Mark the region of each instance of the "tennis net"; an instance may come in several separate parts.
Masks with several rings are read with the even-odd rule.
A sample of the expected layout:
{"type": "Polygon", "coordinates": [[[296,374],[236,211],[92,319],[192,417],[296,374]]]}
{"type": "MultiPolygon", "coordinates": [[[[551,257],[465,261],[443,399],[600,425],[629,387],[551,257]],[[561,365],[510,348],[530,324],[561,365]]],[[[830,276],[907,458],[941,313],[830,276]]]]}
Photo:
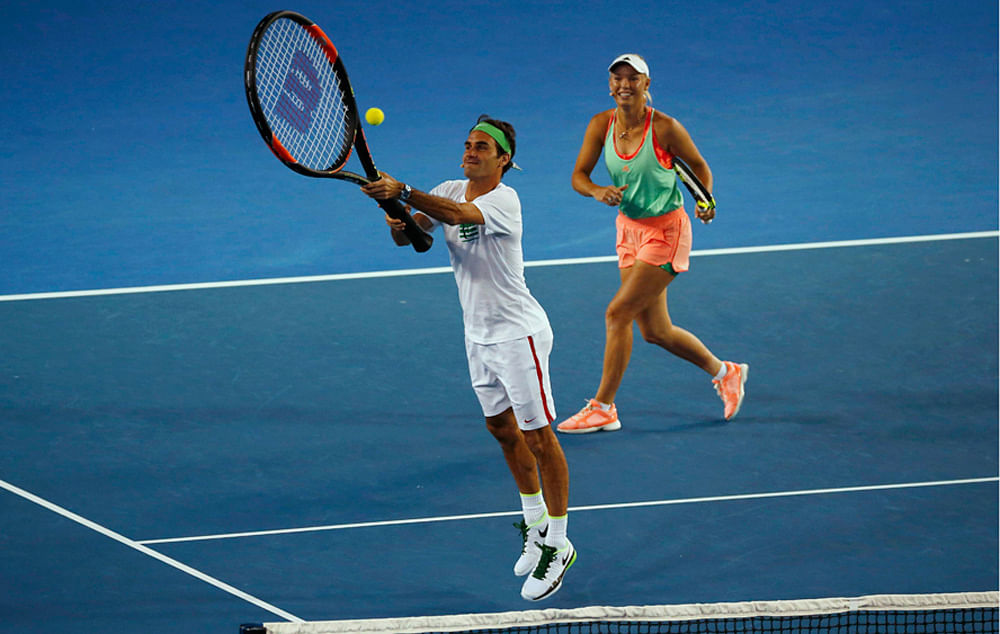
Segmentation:
{"type": "Polygon", "coordinates": [[[535,610],[499,613],[294,623],[247,624],[241,627],[241,634],[323,634],[346,633],[421,634],[466,632],[482,634],[497,633],[636,634],[691,633],[870,634],[936,634],[997,632],[998,592],[905,595],[880,595],[846,598],[650,606],[598,607],[535,610]]]}

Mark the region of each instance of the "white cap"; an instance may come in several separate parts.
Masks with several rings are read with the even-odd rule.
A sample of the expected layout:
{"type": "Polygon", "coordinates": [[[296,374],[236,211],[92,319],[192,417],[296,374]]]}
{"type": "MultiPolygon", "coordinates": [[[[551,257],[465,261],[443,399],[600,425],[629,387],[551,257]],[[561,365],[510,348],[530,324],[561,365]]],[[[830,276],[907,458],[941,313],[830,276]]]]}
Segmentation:
{"type": "Polygon", "coordinates": [[[618,57],[609,65],[608,70],[611,71],[618,63],[625,63],[631,66],[637,71],[649,77],[650,75],[648,66],[642,57],[633,53],[626,53],[618,57]]]}

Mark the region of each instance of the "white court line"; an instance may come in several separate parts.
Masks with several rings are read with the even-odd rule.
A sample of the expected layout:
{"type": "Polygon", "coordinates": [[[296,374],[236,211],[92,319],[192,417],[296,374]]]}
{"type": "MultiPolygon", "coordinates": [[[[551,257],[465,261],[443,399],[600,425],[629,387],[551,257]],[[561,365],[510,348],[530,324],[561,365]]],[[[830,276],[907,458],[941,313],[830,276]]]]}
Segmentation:
{"type": "Polygon", "coordinates": [[[0,487],[6,490],[103,535],[207,583],[289,621],[304,624],[304,620],[232,586],[145,546],[118,533],[9,483],[0,479],[0,487]]]}
{"type": "MultiPolygon", "coordinates": [[[[744,254],[835,248],[870,246],[967,239],[987,238],[1000,236],[999,231],[988,231],[947,234],[885,238],[788,244],[696,250],[691,251],[691,256],[706,256],[744,254]]],[[[602,262],[617,262],[617,255],[586,258],[545,260],[526,263],[525,267],[578,264],[602,262]]]]}
{"type": "MultiPolygon", "coordinates": [[[[452,267],[431,267],[425,268],[323,275],[181,284],[69,291],[0,295],[0,302],[86,297],[146,293],[304,283],[449,273],[452,267]]],[[[698,250],[692,251],[691,256],[729,255],[817,249],[868,246],[966,239],[1000,237],[1000,231],[986,231],[948,234],[792,244],[698,250]]],[[[525,267],[536,267],[611,262],[617,261],[617,255],[580,258],[544,260],[526,262],[525,267]]]]}
{"type": "MultiPolygon", "coordinates": [[[[1000,476],[965,479],[832,488],[744,494],[623,503],[569,507],[569,511],[574,512],[687,504],[830,494],[962,485],[1000,481],[1000,476]]],[[[142,540],[136,543],[143,544],[158,544],[203,541],[338,530],[418,524],[511,516],[521,516],[521,511],[498,512],[367,522],[267,530],[196,536],[142,540]]]]}

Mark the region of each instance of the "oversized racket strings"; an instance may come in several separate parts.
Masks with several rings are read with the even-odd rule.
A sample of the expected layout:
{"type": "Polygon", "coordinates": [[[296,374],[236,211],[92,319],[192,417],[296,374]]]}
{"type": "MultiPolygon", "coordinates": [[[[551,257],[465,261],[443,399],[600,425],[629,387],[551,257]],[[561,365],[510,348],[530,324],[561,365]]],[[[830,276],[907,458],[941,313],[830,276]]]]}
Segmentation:
{"type": "MultiPolygon", "coordinates": [[[[273,154],[289,169],[309,177],[338,179],[358,185],[380,177],[361,127],[354,97],[344,63],[320,27],[301,14],[290,11],[275,11],[265,16],[254,29],[244,62],[244,87],[251,115],[261,136],[273,154]],[[345,169],[354,149],[361,173],[345,169]]],[[[396,198],[376,201],[386,214],[403,222],[405,233],[413,250],[419,253],[427,251],[433,243],[432,237],[423,231],[396,198]]]]}
{"type": "Polygon", "coordinates": [[[275,136],[303,166],[316,170],[325,170],[338,163],[343,154],[350,150],[352,128],[349,124],[349,109],[343,99],[343,91],[338,78],[318,43],[297,23],[288,19],[278,19],[266,31],[257,52],[256,75],[257,88],[264,116],[275,136]],[[319,97],[315,107],[310,108],[302,102],[302,96],[285,88],[286,81],[297,55],[305,54],[311,60],[310,73],[295,73],[296,78],[319,97]],[[276,111],[279,105],[289,101],[308,115],[312,120],[298,121],[286,111],[280,117],[276,111]],[[310,85],[314,80],[318,85],[310,85]]]}

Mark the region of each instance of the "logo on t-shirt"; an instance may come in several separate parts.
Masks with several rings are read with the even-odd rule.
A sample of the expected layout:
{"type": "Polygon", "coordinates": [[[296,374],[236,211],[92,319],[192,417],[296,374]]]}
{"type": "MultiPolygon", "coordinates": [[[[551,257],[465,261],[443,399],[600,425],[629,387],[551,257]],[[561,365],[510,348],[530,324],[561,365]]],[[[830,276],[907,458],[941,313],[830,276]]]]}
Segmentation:
{"type": "Polygon", "coordinates": [[[479,231],[479,224],[467,223],[459,225],[459,238],[464,242],[470,242],[478,240],[480,236],[479,231]]]}

